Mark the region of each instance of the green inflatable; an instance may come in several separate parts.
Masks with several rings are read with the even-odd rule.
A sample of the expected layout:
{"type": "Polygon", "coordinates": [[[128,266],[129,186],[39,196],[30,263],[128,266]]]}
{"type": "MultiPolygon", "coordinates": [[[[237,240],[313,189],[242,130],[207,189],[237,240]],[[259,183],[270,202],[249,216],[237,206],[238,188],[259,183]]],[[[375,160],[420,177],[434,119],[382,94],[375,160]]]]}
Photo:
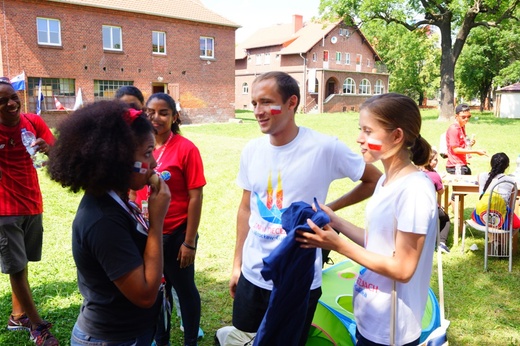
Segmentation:
{"type": "MultiPolygon", "coordinates": [[[[351,346],[355,345],[355,333],[356,327],[353,312],[353,306],[352,297],[354,285],[361,266],[350,260],[346,260],[331,267],[323,270],[322,289],[323,292],[317,307],[313,320],[312,325],[306,346],[351,346]]],[[[423,317],[422,324],[423,331],[421,335],[421,342],[425,345],[441,345],[446,341],[445,332],[445,328],[440,338],[436,337],[432,340],[428,339],[432,332],[441,326],[441,319],[438,301],[430,288],[426,309],[423,317]]]]}

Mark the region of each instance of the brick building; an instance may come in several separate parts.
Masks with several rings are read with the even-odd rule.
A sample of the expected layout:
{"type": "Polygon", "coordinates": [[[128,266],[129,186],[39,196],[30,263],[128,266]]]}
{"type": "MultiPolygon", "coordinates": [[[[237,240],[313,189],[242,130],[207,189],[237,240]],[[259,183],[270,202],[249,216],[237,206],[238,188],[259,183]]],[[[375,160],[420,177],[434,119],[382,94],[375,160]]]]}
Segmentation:
{"type": "Polygon", "coordinates": [[[181,103],[183,123],[222,122],[234,117],[234,58],[235,30],[240,26],[203,7],[201,0],[3,0],[0,34],[1,65],[2,75],[12,77],[24,72],[26,76],[26,90],[21,94],[23,111],[35,112],[40,79],[44,96],[42,114],[56,109],[54,96],[67,108],[73,108],[80,88],[83,102],[87,103],[102,99],[112,99],[116,90],[122,85],[134,85],[143,91],[146,98],[155,92],[167,92],[181,103]]]}
{"type": "Polygon", "coordinates": [[[343,112],[353,110],[357,111],[361,103],[372,95],[387,92],[389,75],[385,66],[378,55],[358,28],[345,25],[342,21],[335,23],[303,23],[302,15],[294,15],[292,24],[279,24],[260,30],[236,48],[235,57],[235,100],[237,109],[252,109],[250,102],[251,83],[257,75],[267,71],[280,70],[291,74],[300,84],[301,93],[300,112],[343,112]]]}

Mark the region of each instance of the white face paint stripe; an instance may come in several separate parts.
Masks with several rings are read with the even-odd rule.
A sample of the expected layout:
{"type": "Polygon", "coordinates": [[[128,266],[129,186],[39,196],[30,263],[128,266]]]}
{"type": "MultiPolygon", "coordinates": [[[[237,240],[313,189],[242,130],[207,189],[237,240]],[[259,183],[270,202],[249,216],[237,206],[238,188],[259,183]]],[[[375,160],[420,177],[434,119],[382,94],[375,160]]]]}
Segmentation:
{"type": "Polygon", "coordinates": [[[368,147],[370,150],[374,150],[377,151],[381,150],[382,146],[382,141],[376,139],[370,138],[368,138],[367,141],[368,147]]]}

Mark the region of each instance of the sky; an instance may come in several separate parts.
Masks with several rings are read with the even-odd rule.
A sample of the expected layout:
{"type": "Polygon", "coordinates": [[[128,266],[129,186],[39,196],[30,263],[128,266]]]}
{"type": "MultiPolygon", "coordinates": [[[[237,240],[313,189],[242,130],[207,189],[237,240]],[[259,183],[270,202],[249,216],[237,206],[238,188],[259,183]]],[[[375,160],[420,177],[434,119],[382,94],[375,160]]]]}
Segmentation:
{"type": "Polygon", "coordinates": [[[297,14],[302,15],[304,22],[309,20],[314,16],[318,16],[318,11],[320,0],[201,0],[205,7],[234,22],[243,27],[236,30],[236,42],[240,43],[261,28],[268,27],[275,24],[287,24],[292,22],[292,15],[297,14]]]}

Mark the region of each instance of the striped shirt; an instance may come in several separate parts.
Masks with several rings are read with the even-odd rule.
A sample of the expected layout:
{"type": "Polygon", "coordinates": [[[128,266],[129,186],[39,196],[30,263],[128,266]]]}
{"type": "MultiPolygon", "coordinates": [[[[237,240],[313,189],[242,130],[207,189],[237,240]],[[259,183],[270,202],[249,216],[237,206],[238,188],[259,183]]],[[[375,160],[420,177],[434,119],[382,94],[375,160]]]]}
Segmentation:
{"type": "Polygon", "coordinates": [[[10,127],[0,124],[0,216],[27,215],[34,215],[41,214],[43,210],[42,197],[36,170],[32,165],[32,161],[23,144],[21,138],[21,129],[25,128],[35,134],[37,138],[42,138],[51,146],[54,142],[54,137],[42,118],[34,114],[20,114],[20,121],[17,126],[10,127]]]}

